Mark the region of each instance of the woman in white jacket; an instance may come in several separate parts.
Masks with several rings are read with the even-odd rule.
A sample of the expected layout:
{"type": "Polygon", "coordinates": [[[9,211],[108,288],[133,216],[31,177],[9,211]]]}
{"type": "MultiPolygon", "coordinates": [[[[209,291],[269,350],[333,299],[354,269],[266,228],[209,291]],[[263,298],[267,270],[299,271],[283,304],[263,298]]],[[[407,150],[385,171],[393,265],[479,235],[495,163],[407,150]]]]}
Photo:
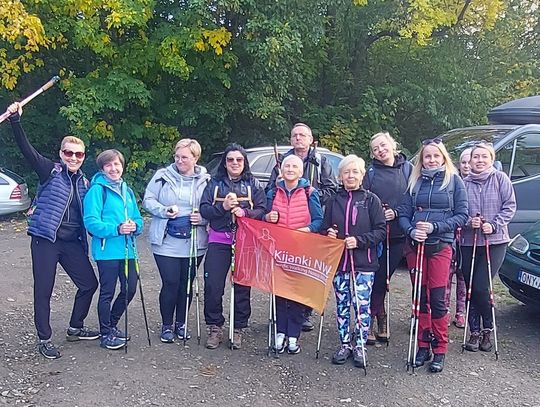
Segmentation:
{"type": "Polygon", "coordinates": [[[165,343],[174,343],[175,336],[182,340],[191,338],[185,327],[186,303],[188,292],[191,300],[192,286],[196,269],[202,260],[208,246],[208,237],[206,229],[206,222],[199,213],[200,198],[210,177],[205,168],[196,164],[201,154],[201,147],[195,139],[182,139],[176,144],[173,164],[158,170],[147,185],[143,202],[144,208],[152,214],[149,235],[152,250],[162,281],[162,286],[159,297],[162,324],[161,341],[165,343]],[[195,226],[196,233],[192,234],[192,226],[195,226]]]}

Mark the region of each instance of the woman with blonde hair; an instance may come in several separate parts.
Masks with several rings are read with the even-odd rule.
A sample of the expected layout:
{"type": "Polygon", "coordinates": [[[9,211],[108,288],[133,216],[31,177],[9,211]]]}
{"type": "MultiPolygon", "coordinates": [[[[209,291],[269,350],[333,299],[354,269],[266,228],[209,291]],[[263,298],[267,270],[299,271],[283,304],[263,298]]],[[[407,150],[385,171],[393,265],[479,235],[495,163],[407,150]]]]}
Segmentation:
{"type": "Polygon", "coordinates": [[[372,320],[367,340],[368,345],[375,344],[376,339],[382,342],[387,342],[389,338],[387,326],[388,318],[384,303],[387,289],[386,285],[387,277],[390,279],[403,257],[405,241],[405,236],[398,224],[396,210],[407,187],[409,176],[412,170],[412,165],[398,149],[397,142],[388,132],[380,132],[371,137],[370,146],[372,161],[363,180],[363,186],[378,196],[382,203],[387,224],[388,242],[384,240],[378,269],[375,274],[371,299],[371,314],[372,320]],[[377,332],[373,332],[374,319],[377,319],[377,332]],[[387,253],[388,257],[388,271],[386,257],[387,253]]]}
{"type": "MultiPolygon", "coordinates": [[[[445,293],[450,271],[450,264],[455,230],[466,223],[468,216],[467,196],[464,185],[441,139],[436,138],[424,140],[415,165],[410,176],[407,192],[398,210],[400,225],[409,239],[406,255],[408,268],[413,271],[417,266],[417,246],[423,244],[422,273],[421,285],[419,324],[417,334],[418,350],[413,364],[417,367],[430,360],[433,352],[434,356],[429,368],[434,373],[442,371],[448,344],[448,318],[445,293]]],[[[415,281],[415,274],[411,272],[411,278],[415,281]]]]}

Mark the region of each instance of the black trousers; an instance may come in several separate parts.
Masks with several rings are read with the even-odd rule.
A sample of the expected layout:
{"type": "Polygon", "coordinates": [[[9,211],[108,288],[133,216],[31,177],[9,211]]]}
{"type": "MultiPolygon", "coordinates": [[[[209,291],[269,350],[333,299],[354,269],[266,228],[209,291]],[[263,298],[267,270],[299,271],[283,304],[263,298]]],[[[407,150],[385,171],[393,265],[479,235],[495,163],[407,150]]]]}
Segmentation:
{"type": "MultiPolygon", "coordinates": [[[[384,307],[384,302],[386,295],[387,255],[387,246],[386,239],[383,243],[383,251],[382,256],[378,259],[379,263],[379,268],[375,273],[374,281],[372,289],[371,300],[371,314],[372,318],[382,314],[384,307]]],[[[390,239],[389,256],[389,263],[390,279],[404,256],[405,239],[390,239]]]]}
{"type": "MultiPolygon", "coordinates": [[[[487,259],[485,246],[478,246],[476,250],[472,284],[471,297],[469,309],[469,319],[471,332],[479,332],[481,328],[481,321],[484,329],[493,329],[493,322],[491,310],[489,284],[489,276],[487,266],[487,259]]],[[[504,259],[507,243],[490,245],[491,278],[493,278],[499,270],[504,259]]],[[[469,289],[471,270],[473,248],[470,246],[461,246],[463,262],[462,269],[467,289],[469,289]]]]}
{"type": "MultiPolygon", "coordinates": [[[[204,266],[204,279],[205,283],[204,292],[204,313],[206,324],[211,325],[223,326],[225,321],[223,314],[223,299],[225,284],[231,262],[232,250],[230,245],[218,243],[209,243],[204,266]]],[[[234,328],[243,328],[247,327],[249,318],[251,314],[250,295],[250,287],[237,284],[234,284],[234,328]]]]}
{"type": "Polygon", "coordinates": [[[82,328],[84,320],[88,314],[93,295],[98,287],[98,283],[91,264],[80,241],[66,241],[58,240],[54,243],[42,238],[32,237],[31,244],[32,267],[34,282],[34,320],[38,335],[40,340],[49,340],[53,334],[50,324],[50,302],[55,281],[57,265],[58,263],[62,266],[77,288],[72,312],[69,325],[74,328],[82,328]]]}
{"type": "Polygon", "coordinates": [[[100,331],[102,335],[108,335],[112,328],[116,327],[126,308],[126,290],[128,305],[136,294],[138,277],[135,268],[135,260],[131,259],[128,262],[128,267],[127,290],[126,287],[125,260],[101,260],[97,261],[99,275],[100,291],[98,303],[98,316],[100,324],[100,331]],[[120,291],[113,304],[113,300],[118,280],[120,283],[120,291]]]}
{"type": "Polygon", "coordinates": [[[185,324],[186,303],[188,284],[188,272],[189,274],[189,307],[191,305],[193,294],[193,283],[196,273],[196,269],[202,261],[203,256],[197,257],[195,262],[193,260],[190,268],[190,258],[178,258],[154,254],[154,256],[162,281],[162,287],[159,295],[160,311],[163,325],[173,325],[173,320],[181,325],[185,324]]]}

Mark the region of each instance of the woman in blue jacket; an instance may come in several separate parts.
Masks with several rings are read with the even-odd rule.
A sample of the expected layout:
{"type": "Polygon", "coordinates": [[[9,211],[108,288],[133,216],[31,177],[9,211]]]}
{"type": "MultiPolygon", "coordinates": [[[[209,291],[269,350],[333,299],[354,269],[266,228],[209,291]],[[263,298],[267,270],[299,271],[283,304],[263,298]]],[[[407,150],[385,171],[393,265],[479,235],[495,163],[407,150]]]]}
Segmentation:
{"type": "Polygon", "coordinates": [[[417,334],[418,350],[414,362],[415,366],[421,366],[431,359],[433,350],[434,356],[429,368],[434,373],[442,371],[448,344],[448,316],[445,298],[445,293],[450,271],[450,264],[455,230],[465,224],[468,218],[468,209],[467,196],[463,182],[459,176],[440,138],[424,140],[419,155],[410,177],[407,192],[402,203],[398,209],[399,223],[409,239],[409,244],[406,250],[408,269],[413,270],[416,266],[416,249],[419,243],[424,243],[424,252],[421,287],[419,325],[417,334]]]}
{"type": "Polygon", "coordinates": [[[90,188],[84,199],[84,223],[88,231],[92,236],[92,254],[97,263],[99,274],[100,291],[98,305],[98,313],[101,335],[101,346],[108,349],[118,349],[123,347],[128,337],[117,328],[118,322],[126,308],[126,294],[129,302],[135,295],[138,277],[135,270],[136,249],[135,237],[141,233],[143,228],[143,220],[138,209],[136,199],[133,192],[122,179],[123,170],[125,162],[123,155],[118,150],[105,150],[97,157],[96,162],[100,171],[93,177],[90,188]],[[116,285],[120,279],[120,292],[113,303],[116,285]],[[125,264],[128,258],[128,274],[126,285],[125,264]]]}

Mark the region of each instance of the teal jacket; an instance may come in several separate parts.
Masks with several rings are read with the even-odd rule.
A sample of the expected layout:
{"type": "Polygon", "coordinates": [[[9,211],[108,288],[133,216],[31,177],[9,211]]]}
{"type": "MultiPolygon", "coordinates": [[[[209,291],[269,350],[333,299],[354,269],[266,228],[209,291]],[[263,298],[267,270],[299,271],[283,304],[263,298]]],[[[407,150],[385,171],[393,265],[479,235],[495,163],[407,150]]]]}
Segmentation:
{"type": "Polygon", "coordinates": [[[95,260],[120,260],[126,258],[126,243],[128,248],[128,259],[135,259],[135,237],[143,231],[143,221],[133,192],[124,181],[116,187],[99,171],[92,179],[90,188],[84,199],[83,209],[84,214],[83,218],[85,227],[92,237],[92,255],[95,260]],[[134,221],[137,226],[134,236],[118,234],[118,226],[128,219],[134,221]]]}

